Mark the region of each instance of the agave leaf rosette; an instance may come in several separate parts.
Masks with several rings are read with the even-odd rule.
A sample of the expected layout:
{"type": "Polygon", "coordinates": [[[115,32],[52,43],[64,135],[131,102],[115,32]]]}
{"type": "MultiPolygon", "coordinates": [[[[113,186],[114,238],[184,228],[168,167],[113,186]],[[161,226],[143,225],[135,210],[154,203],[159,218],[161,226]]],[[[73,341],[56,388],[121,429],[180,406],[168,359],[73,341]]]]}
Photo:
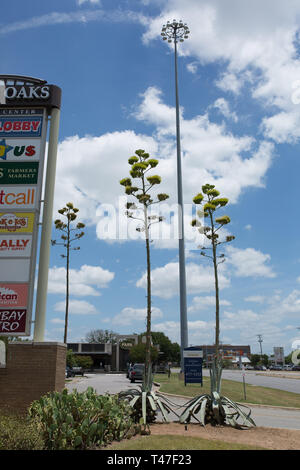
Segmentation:
{"type": "Polygon", "coordinates": [[[255,426],[255,423],[251,417],[251,410],[245,405],[234,402],[220,393],[221,387],[221,378],[222,366],[215,361],[214,360],[210,372],[211,394],[205,394],[195,397],[184,405],[184,410],[180,416],[179,421],[183,424],[189,424],[193,419],[203,426],[210,424],[214,426],[219,425],[228,425],[238,429],[249,428],[255,426]],[[245,407],[248,411],[242,411],[245,407]]]}

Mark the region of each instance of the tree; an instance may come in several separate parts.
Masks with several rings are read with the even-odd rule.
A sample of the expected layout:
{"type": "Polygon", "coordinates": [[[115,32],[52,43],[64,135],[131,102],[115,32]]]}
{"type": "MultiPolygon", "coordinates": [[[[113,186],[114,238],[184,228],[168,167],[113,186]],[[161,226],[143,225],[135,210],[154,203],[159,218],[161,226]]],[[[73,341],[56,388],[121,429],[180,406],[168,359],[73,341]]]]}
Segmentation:
{"type": "Polygon", "coordinates": [[[152,189],[161,183],[161,177],[157,175],[149,175],[149,171],[156,167],[159,163],[157,159],[150,158],[150,155],[143,150],[140,149],[135,151],[135,155],[129,158],[128,162],[131,168],[130,173],[131,178],[127,177],[122,179],[119,183],[124,187],[125,193],[132,198],[134,202],[127,202],[125,215],[126,214],[128,218],[138,220],[140,225],[135,229],[139,232],[144,232],[145,236],[147,268],[147,308],[146,331],[146,347],[145,370],[145,377],[148,377],[151,361],[151,273],[150,250],[150,240],[149,235],[151,225],[162,221],[164,218],[156,215],[149,215],[149,207],[167,199],[168,195],[163,193],[157,194],[155,198],[150,194],[152,189]],[[138,217],[138,212],[142,212],[142,217],[138,217]]]}
{"type": "Polygon", "coordinates": [[[93,365],[93,358],[92,360],[91,356],[84,356],[76,355],[74,356],[75,364],[76,366],[81,367],[84,369],[90,369],[93,365]]]}
{"type": "Polygon", "coordinates": [[[86,342],[91,343],[100,343],[104,344],[109,343],[116,344],[117,340],[118,333],[114,332],[115,331],[109,330],[95,329],[86,334],[85,339],[86,342]]]}
{"type": "Polygon", "coordinates": [[[73,351],[71,349],[67,349],[66,356],[66,365],[70,367],[71,367],[75,366],[76,360],[75,362],[75,357],[73,351]]]}
{"type": "Polygon", "coordinates": [[[250,358],[251,362],[251,365],[254,366],[258,365],[259,361],[260,363],[261,358],[260,354],[251,354],[250,358]]]}
{"type": "Polygon", "coordinates": [[[203,205],[202,210],[198,210],[197,213],[198,218],[193,219],[191,223],[193,226],[198,227],[199,232],[204,234],[209,243],[210,246],[202,246],[200,254],[212,260],[214,269],[215,287],[215,298],[216,312],[215,316],[216,324],[215,331],[216,363],[219,364],[221,360],[220,355],[220,345],[219,341],[220,335],[220,314],[219,291],[218,266],[221,263],[225,262],[225,256],[223,253],[218,256],[218,249],[221,244],[228,243],[236,238],[233,236],[226,236],[225,241],[220,241],[218,231],[230,222],[230,218],[226,214],[215,218],[215,212],[219,209],[225,207],[228,202],[228,198],[220,197],[220,192],[216,190],[214,185],[207,184],[201,187],[204,194],[200,193],[194,197],[193,202],[197,205],[203,205]],[[208,221],[208,225],[203,227],[201,222],[199,219],[204,217],[208,221]]]}
{"type": "Polygon", "coordinates": [[[70,250],[78,250],[81,248],[78,246],[73,248],[72,245],[74,241],[78,241],[84,234],[82,230],[85,226],[85,224],[78,222],[75,227],[72,223],[76,220],[79,209],[75,208],[71,202],[68,202],[64,208],[58,210],[58,213],[62,215],[66,218],[66,222],[60,219],[54,220],[55,228],[59,231],[63,233],[59,239],[63,241],[51,240],[52,246],[61,245],[65,248],[65,254],[61,254],[61,257],[66,259],[66,297],[65,318],[64,339],[64,343],[67,343],[68,318],[69,312],[69,277],[70,255],[70,250]]]}
{"type": "MultiPolygon", "coordinates": [[[[146,344],[140,343],[136,345],[135,345],[130,348],[129,356],[130,360],[134,363],[145,363],[146,357],[146,344]]],[[[156,347],[150,346],[150,357],[152,362],[156,361],[156,360],[158,356],[158,351],[156,347]]]]}
{"type": "Polygon", "coordinates": [[[180,347],[178,343],[172,343],[170,339],[162,332],[151,332],[152,340],[153,344],[159,346],[160,353],[159,358],[160,360],[165,361],[180,362],[180,347]]]}

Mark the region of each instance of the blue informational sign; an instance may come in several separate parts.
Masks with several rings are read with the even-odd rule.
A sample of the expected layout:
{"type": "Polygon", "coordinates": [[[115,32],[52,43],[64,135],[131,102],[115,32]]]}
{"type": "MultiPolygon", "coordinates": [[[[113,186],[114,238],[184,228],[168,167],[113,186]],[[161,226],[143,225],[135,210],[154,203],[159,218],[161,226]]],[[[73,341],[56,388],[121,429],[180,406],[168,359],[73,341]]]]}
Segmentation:
{"type": "Polygon", "coordinates": [[[202,373],[203,357],[203,353],[202,349],[194,347],[184,348],[184,375],[185,385],[188,383],[202,383],[202,373]]]}

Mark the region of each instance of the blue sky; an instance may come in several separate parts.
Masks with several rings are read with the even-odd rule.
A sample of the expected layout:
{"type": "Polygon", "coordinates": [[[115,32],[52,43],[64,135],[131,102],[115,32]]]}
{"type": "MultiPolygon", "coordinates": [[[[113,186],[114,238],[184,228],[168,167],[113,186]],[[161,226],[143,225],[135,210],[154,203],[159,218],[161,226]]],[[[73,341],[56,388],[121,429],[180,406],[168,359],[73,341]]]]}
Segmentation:
{"type": "MultiPolygon", "coordinates": [[[[170,194],[170,205],[176,204],[176,159],[174,75],[173,49],[160,39],[161,26],[168,20],[181,19],[190,26],[190,38],[179,46],[179,80],[180,90],[184,199],[186,206],[186,235],[192,236],[189,213],[192,199],[206,182],[213,184],[231,201],[226,210],[232,221],[228,230],[237,237],[226,251],[226,261],[221,268],[221,340],[226,343],[251,345],[252,352],[259,352],[257,334],[263,334],[263,352],[271,353],[274,346],[283,346],[288,354],[299,336],[300,316],[300,241],[298,231],[300,107],[299,4],[293,0],[284,4],[278,0],[252,1],[251,6],[237,0],[123,0],[53,0],[49,2],[16,0],[1,7],[1,56],[0,73],[28,75],[44,79],[63,88],[54,218],[59,208],[71,200],[80,208],[79,220],[86,223],[86,234],[81,240],[81,251],[72,253],[69,341],[81,341],[91,329],[112,329],[121,334],[145,331],[145,245],[143,240],[119,240],[112,232],[115,215],[122,224],[126,221],[118,199],[124,195],[118,181],[128,174],[128,158],[140,147],[161,160],[156,172],[162,176],[161,190],[170,194]],[[109,238],[104,239],[103,226],[110,222],[109,238]]],[[[173,239],[158,240],[155,233],[152,245],[153,305],[153,330],[164,331],[173,341],[179,341],[178,242],[173,239]]],[[[197,245],[190,242],[186,251],[189,335],[189,344],[212,344],[214,337],[214,293],[211,267],[194,249],[197,245]]],[[[50,341],[63,341],[65,265],[59,247],[52,247],[51,253],[45,338],[50,341]]],[[[168,229],[173,219],[167,219],[163,228],[168,229]]]]}

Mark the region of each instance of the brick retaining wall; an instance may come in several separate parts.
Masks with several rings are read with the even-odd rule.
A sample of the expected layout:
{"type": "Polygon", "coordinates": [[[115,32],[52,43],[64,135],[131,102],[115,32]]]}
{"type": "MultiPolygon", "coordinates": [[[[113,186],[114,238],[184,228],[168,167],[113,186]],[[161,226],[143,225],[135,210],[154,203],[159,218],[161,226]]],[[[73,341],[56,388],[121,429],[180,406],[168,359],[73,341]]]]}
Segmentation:
{"type": "Polygon", "coordinates": [[[7,349],[7,360],[5,368],[0,368],[0,407],[10,408],[15,411],[25,411],[31,403],[49,391],[62,391],[65,387],[66,347],[64,343],[49,343],[17,342],[15,343],[9,343],[7,349]]]}

